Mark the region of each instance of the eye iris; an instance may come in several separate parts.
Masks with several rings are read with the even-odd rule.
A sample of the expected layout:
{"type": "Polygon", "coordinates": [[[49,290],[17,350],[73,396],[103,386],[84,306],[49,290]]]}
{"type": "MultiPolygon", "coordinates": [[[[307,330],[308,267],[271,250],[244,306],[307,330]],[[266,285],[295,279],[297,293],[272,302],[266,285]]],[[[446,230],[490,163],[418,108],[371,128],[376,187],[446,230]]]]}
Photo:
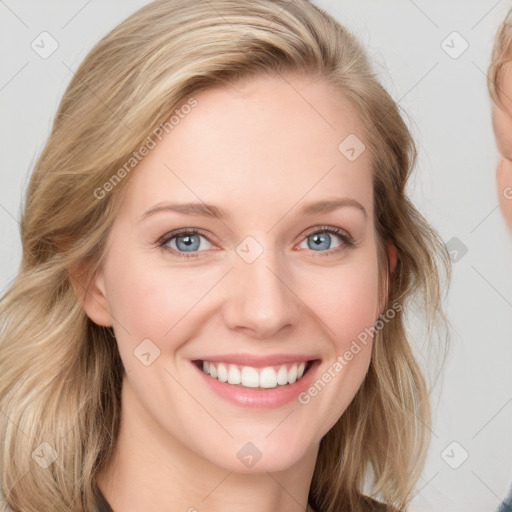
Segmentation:
{"type": "MultiPolygon", "coordinates": [[[[310,247],[308,248],[317,248],[323,243],[327,242],[328,246],[330,242],[331,238],[329,234],[324,232],[323,234],[316,233],[308,237],[313,239],[315,245],[311,246],[312,245],[308,244],[310,247]]],[[[326,249],[330,248],[327,246],[328,247],[322,247],[320,248],[326,249]]]]}
{"type": "Polygon", "coordinates": [[[199,236],[195,235],[185,234],[187,235],[180,235],[176,237],[176,244],[179,250],[190,250],[188,249],[197,250],[199,247],[199,236]],[[180,244],[180,240],[184,240],[184,244],[180,244]]]}

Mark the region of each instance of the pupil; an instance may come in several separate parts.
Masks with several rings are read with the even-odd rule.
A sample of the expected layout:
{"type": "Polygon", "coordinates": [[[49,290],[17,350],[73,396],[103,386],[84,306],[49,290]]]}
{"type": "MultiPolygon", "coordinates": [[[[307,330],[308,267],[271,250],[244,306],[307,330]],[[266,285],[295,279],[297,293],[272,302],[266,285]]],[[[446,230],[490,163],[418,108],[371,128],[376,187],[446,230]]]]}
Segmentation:
{"type": "Polygon", "coordinates": [[[327,249],[329,244],[330,238],[328,234],[320,234],[316,233],[310,236],[313,238],[313,242],[312,246],[316,248],[322,246],[322,244],[327,244],[323,246],[327,249]]]}

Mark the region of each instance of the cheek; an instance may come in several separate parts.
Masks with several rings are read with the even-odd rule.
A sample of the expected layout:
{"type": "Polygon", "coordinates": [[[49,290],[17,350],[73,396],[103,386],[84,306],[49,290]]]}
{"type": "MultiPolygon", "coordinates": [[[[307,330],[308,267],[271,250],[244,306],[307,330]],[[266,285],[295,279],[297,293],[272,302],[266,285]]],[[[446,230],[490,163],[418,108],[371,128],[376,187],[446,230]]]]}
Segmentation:
{"type": "Polygon", "coordinates": [[[501,211],[504,218],[509,229],[512,230],[512,161],[502,158],[501,158],[498,164],[496,172],[497,193],[501,211]]]}
{"type": "Polygon", "coordinates": [[[378,315],[378,286],[377,263],[376,258],[370,255],[366,262],[354,259],[354,264],[342,265],[338,268],[333,267],[327,271],[320,272],[311,280],[308,291],[303,291],[306,303],[323,322],[328,337],[336,340],[340,350],[361,332],[373,325],[378,315]]]}
{"type": "Polygon", "coordinates": [[[498,150],[503,157],[512,158],[512,139],[511,135],[512,131],[512,118],[509,113],[504,110],[493,105],[492,112],[492,124],[498,150]]]}
{"type": "Polygon", "coordinates": [[[173,330],[178,330],[186,321],[187,315],[193,314],[194,308],[205,293],[197,279],[198,269],[181,270],[176,267],[171,269],[158,264],[149,264],[147,259],[127,256],[116,266],[111,265],[106,288],[110,291],[108,299],[113,318],[118,326],[116,330],[121,336],[117,338],[126,345],[128,339],[130,347],[134,347],[146,338],[153,340],[162,349],[172,344],[173,330]]]}
{"type": "Polygon", "coordinates": [[[330,273],[331,279],[320,279],[322,287],[316,288],[316,292],[308,297],[308,302],[314,304],[313,311],[321,321],[317,324],[323,326],[331,348],[326,351],[326,358],[318,377],[299,399],[300,403],[315,406],[315,415],[319,418],[317,428],[323,435],[336,423],[352,401],[366,376],[371,359],[373,327],[378,316],[378,279],[376,255],[369,254],[367,259],[354,258],[354,264],[343,266],[330,273]]]}

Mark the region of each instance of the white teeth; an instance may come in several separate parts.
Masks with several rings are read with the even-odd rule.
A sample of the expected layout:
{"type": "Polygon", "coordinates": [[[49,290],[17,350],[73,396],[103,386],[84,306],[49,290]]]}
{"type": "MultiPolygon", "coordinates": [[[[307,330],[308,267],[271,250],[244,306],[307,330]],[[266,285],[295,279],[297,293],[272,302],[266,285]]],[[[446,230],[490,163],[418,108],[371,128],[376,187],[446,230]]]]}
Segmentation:
{"type": "Polygon", "coordinates": [[[294,383],[297,379],[297,365],[293,365],[290,370],[288,374],[288,380],[290,383],[294,383]]]}
{"type": "Polygon", "coordinates": [[[259,378],[260,387],[267,388],[273,388],[277,386],[277,375],[275,371],[271,368],[264,368],[261,372],[259,378]]]}
{"type": "Polygon", "coordinates": [[[226,382],[233,385],[240,384],[245,387],[254,388],[258,387],[265,388],[274,388],[278,385],[292,384],[302,377],[307,363],[304,361],[300,363],[294,363],[290,365],[272,366],[261,368],[256,368],[248,366],[239,366],[234,364],[218,363],[203,361],[202,368],[204,373],[208,374],[222,382],[226,382]]]}
{"type": "Polygon", "coordinates": [[[219,363],[217,366],[217,371],[218,375],[217,377],[220,382],[227,382],[228,378],[228,372],[226,367],[223,363],[219,363]]]}
{"type": "Polygon", "coordinates": [[[242,368],[241,377],[241,385],[248,387],[259,387],[259,378],[258,371],[254,368],[246,366],[242,368]]]}
{"type": "Polygon", "coordinates": [[[288,382],[288,372],[285,365],[284,365],[282,366],[281,366],[277,374],[277,383],[281,385],[287,384],[288,382]]]}
{"type": "Polygon", "coordinates": [[[230,384],[240,384],[241,382],[241,373],[237,367],[236,365],[229,365],[228,382],[230,384]]]}

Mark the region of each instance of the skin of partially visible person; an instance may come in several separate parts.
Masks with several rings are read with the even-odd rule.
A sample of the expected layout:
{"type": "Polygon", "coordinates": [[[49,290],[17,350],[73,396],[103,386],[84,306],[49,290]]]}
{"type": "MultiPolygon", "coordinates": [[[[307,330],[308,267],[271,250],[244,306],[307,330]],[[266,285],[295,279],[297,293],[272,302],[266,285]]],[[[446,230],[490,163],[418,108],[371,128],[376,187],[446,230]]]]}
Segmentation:
{"type": "Polygon", "coordinates": [[[512,16],[509,14],[502,23],[497,32],[494,43],[492,59],[488,74],[488,84],[492,102],[492,123],[499,155],[496,172],[497,193],[502,214],[509,230],[512,234],[512,94],[512,16]]]}
{"type": "Polygon", "coordinates": [[[91,51],[75,73],[56,114],[52,132],[31,177],[21,223],[23,257],[19,273],[0,303],[0,435],[4,441],[0,465],[5,506],[29,512],[42,510],[96,512],[98,489],[114,510],[129,512],[144,510],[286,512],[391,512],[408,509],[426,458],[431,421],[428,384],[405,323],[411,301],[425,313],[427,336],[442,320],[442,269],[451,274],[444,242],[409,200],[405,189],[416,160],[415,144],[394,100],[380,84],[357,40],[329,15],[306,0],[210,0],[158,0],[143,7],[107,34],[91,51]]]}

